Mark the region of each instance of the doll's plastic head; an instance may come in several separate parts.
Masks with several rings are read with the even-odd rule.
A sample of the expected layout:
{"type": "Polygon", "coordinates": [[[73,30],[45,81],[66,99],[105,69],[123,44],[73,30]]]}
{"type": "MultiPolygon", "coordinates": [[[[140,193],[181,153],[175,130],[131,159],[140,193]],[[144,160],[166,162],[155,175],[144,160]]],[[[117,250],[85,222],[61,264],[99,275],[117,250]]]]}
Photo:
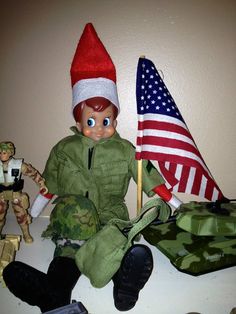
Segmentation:
{"type": "Polygon", "coordinates": [[[85,101],[80,103],[75,107],[73,112],[74,118],[76,122],[80,122],[82,117],[83,105],[85,102],[86,104],[86,105],[94,109],[94,111],[99,112],[103,111],[109,106],[112,104],[113,105],[112,109],[114,113],[114,118],[115,120],[118,114],[118,108],[114,105],[107,99],[103,97],[94,97],[89,99],[88,99],[85,101]]]}
{"type": "Polygon", "coordinates": [[[79,131],[83,133],[83,135],[90,138],[95,141],[99,141],[101,139],[108,138],[112,136],[115,132],[116,127],[117,123],[116,119],[118,111],[116,107],[108,100],[104,98],[100,97],[94,97],[79,104],[74,112],[75,120],[77,121],[76,125],[79,131]]]}
{"type": "Polygon", "coordinates": [[[0,145],[0,157],[1,161],[4,161],[2,162],[9,160],[15,153],[15,147],[13,143],[8,141],[6,142],[1,142],[0,145]]]}

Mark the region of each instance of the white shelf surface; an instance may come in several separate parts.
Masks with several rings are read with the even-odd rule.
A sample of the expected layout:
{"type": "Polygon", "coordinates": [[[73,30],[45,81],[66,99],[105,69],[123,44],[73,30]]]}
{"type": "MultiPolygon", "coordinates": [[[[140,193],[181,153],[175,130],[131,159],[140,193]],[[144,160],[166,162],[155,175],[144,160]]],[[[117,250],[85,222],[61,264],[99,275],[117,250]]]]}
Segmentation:
{"type": "MultiPolygon", "coordinates": [[[[138,301],[133,309],[127,312],[131,314],[184,314],[194,312],[204,314],[229,314],[232,308],[236,307],[236,267],[233,267],[196,277],[185,274],[180,272],[175,269],[164,255],[154,247],[150,246],[153,253],[154,261],[154,269],[150,279],[140,293],[138,301]]],[[[26,244],[22,241],[16,256],[16,260],[22,261],[42,271],[46,272],[53,255],[54,249],[54,244],[49,240],[45,240],[40,237],[43,230],[45,230],[49,220],[44,216],[34,220],[30,226],[30,230],[35,242],[31,244],[26,244]]],[[[110,282],[106,287],[99,289],[92,287],[89,281],[85,276],[81,276],[72,293],[72,299],[82,302],[90,314],[112,314],[121,313],[114,308],[113,300],[113,284],[110,282]]],[[[8,289],[0,286],[0,314],[40,314],[39,308],[31,306],[23,302],[8,291],[8,289]]],[[[20,234],[20,230],[17,224],[14,216],[9,215],[5,226],[2,233],[9,233],[20,234]]],[[[141,240],[144,244],[146,240],[141,240]]]]}

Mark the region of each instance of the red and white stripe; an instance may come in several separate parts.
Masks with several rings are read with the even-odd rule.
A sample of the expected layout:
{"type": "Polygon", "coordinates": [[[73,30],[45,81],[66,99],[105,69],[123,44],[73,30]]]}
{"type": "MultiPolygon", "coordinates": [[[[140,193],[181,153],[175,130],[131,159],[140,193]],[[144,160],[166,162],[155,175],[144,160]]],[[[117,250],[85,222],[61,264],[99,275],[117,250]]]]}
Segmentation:
{"type": "Polygon", "coordinates": [[[185,123],[178,119],[167,115],[149,114],[142,115],[138,115],[138,129],[136,155],[136,159],[146,159],[158,161],[159,167],[162,174],[166,180],[169,188],[175,192],[180,192],[198,195],[207,199],[214,201],[222,197],[222,193],[215,182],[208,169],[185,123]]]}

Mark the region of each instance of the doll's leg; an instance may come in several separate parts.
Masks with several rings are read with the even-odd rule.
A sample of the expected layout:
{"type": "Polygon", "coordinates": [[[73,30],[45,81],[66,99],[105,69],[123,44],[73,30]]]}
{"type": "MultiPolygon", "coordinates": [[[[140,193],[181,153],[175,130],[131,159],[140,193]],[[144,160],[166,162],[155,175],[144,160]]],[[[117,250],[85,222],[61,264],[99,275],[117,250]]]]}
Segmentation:
{"type": "Polygon", "coordinates": [[[5,219],[8,207],[8,201],[3,200],[5,199],[0,198],[0,235],[5,224],[5,219]]]}
{"type": "Polygon", "coordinates": [[[5,267],[3,273],[3,278],[8,288],[14,295],[30,305],[38,306],[42,312],[52,310],[70,303],[72,289],[75,285],[78,279],[80,274],[75,263],[72,259],[65,257],[58,257],[53,260],[49,266],[47,275],[44,273],[24,263],[18,261],[12,262],[5,267]]]}
{"type": "Polygon", "coordinates": [[[139,291],[142,289],[149,278],[152,272],[153,266],[153,260],[151,251],[146,245],[136,244],[129,249],[125,255],[122,261],[120,268],[113,278],[114,286],[113,293],[115,306],[118,310],[123,311],[127,311],[134,307],[138,299],[139,291]]]}
{"type": "Polygon", "coordinates": [[[72,290],[76,284],[81,274],[76,264],[74,259],[68,257],[62,256],[56,256],[52,261],[49,266],[47,273],[48,280],[54,284],[56,286],[63,286],[63,289],[70,290],[72,293],[72,290]]]}
{"type": "Polygon", "coordinates": [[[23,234],[24,241],[27,243],[31,243],[33,242],[33,238],[31,236],[29,232],[29,225],[31,222],[31,218],[27,210],[29,207],[29,199],[27,194],[26,193],[22,193],[15,192],[13,195],[12,206],[17,219],[18,224],[19,224],[23,234]]]}
{"type": "Polygon", "coordinates": [[[56,289],[48,280],[46,274],[26,264],[22,263],[18,261],[16,261],[7,265],[4,269],[3,274],[3,278],[8,288],[15,296],[19,298],[23,301],[31,305],[37,306],[44,312],[51,310],[70,303],[70,296],[63,294],[60,289],[56,289]]]}

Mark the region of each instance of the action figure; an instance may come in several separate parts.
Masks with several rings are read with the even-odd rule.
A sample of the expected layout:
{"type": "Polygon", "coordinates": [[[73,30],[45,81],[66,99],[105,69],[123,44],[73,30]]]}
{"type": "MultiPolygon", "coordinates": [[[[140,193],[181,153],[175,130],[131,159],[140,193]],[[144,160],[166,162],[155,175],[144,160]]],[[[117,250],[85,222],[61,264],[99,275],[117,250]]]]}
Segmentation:
{"type": "MultiPolygon", "coordinates": [[[[19,262],[13,262],[5,268],[3,276],[6,283],[11,292],[29,304],[39,306],[42,312],[70,303],[71,292],[81,273],[75,264],[74,256],[82,241],[86,240],[86,236],[81,236],[82,232],[78,232],[83,222],[73,203],[77,198],[81,211],[95,206],[99,219],[100,226],[104,225],[113,217],[129,220],[129,214],[124,200],[131,177],[137,182],[137,162],[135,158],[135,149],[129,141],[122,139],[116,131],[117,122],[116,118],[119,113],[119,104],[116,86],[116,76],[114,64],[91,24],[87,24],[80,40],[72,63],[71,72],[73,91],[73,113],[76,123],[72,130],[75,134],[62,139],[52,150],[48,159],[43,176],[49,191],[47,195],[38,195],[32,207],[31,216],[37,217],[55,193],[63,200],[65,206],[55,206],[51,214],[50,223],[45,233],[50,236],[56,244],[56,254],[49,266],[47,274],[41,272],[26,264],[19,262]]],[[[139,292],[144,286],[151,274],[153,266],[153,260],[151,251],[147,246],[140,244],[134,244],[124,257],[120,268],[113,278],[114,286],[113,292],[115,307],[121,311],[127,311],[134,307],[137,300],[139,292]]],[[[143,190],[148,196],[159,195],[176,208],[182,203],[165,188],[163,178],[149,161],[143,161],[143,190]]]]}
{"type": "Polygon", "coordinates": [[[29,164],[23,162],[23,159],[16,159],[13,157],[15,153],[15,148],[13,142],[1,142],[0,145],[0,234],[2,231],[3,227],[5,224],[5,219],[7,211],[9,205],[9,201],[11,201],[14,212],[16,216],[17,221],[22,231],[24,240],[27,244],[33,242],[33,238],[31,236],[29,232],[29,225],[31,222],[31,217],[28,213],[27,209],[29,208],[29,198],[26,193],[22,192],[24,181],[21,177],[22,174],[30,177],[33,181],[37,183],[40,189],[43,193],[47,193],[47,189],[45,185],[45,181],[36,169],[29,164]]]}

